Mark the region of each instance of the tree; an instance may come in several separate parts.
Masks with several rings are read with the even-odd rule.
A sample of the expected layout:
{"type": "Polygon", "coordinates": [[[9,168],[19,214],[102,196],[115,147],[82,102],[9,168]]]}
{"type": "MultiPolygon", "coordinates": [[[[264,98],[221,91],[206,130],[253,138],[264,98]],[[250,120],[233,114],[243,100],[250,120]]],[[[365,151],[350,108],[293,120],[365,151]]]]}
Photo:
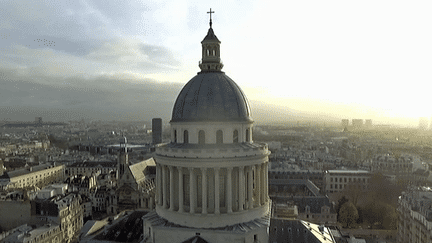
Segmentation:
{"type": "Polygon", "coordinates": [[[356,207],[350,202],[345,202],[341,207],[339,211],[339,222],[342,223],[343,227],[348,228],[346,227],[350,228],[355,225],[356,222],[359,216],[356,207]]]}
{"type": "Polygon", "coordinates": [[[359,182],[359,183],[350,182],[345,187],[343,192],[342,192],[356,207],[358,206],[358,202],[361,197],[364,196],[365,192],[363,189],[364,184],[359,182]]]}
{"type": "Polygon", "coordinates": [[[390,230],[395,228],[396,230],[398,217],[396,212],[396,208],[389,204],[382,202],[377,201],[370,203],[364,208],[363,213],[364,220],[368,222],[371,226],[377,228],[390,230]]]}

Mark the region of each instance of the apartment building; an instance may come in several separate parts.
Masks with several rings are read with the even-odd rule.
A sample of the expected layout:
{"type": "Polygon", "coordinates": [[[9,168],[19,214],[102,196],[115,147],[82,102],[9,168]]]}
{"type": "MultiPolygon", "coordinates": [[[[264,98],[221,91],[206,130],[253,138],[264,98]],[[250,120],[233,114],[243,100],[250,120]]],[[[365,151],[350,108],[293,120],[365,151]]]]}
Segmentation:
{"type": "Polygon", "coordinates": [[[325,183],[326,181],[325,191],[328,193],[337,193],[342,191],[346,188],[350,187],[354,187],[365,190],[369,188],[368,187],[370,180],[371,173],[369,171],[361,170],[328,170],[325,174],[325,183]]]}
{"type": "Polygon", "coordinates": [[[0,190],[16,189],[23,188],[29,188],[35,186],[41,188],[52,183],[61,182],[64,180],[65,170],[65,165],[59,165],[55,163],[47,163],[35,166],[29,166],[19,169],[11,171],[5,172],[0,176],[0,190]]]}
{"type": "Polygon", "coordinates": [[[407,192],[403,192],[399,199],[399,204],[398,208],[399,214],[398,237],[398,242],[403,243],[432,243],[432,188],[420,187],[407,192]]]}

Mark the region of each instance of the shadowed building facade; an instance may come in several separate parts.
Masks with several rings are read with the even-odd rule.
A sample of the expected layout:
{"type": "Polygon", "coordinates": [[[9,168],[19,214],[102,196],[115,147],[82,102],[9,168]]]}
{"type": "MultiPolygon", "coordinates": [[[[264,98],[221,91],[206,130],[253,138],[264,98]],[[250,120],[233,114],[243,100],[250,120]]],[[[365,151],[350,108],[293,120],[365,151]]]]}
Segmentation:
{"type": "Polygon", "coordinates": [[[253,143],[252,132],[253,121],[250,114],[249,105],[245,95],[236,83],[221,71],[223,65],[220,59],[220,42],[214,33],[210,20],[210,29],[202,42],[202,59],[199,64],[201,71],[186,84],[178,96],[173,109],[171,123],[171,143],[157,148],[156,153],[156,212],[150,213],[144,216],[144,236],[151,242],[184,242],[196,236],[205,241],[212,242],[268,242],[268,234],[270,201],[268,195],[268,157],[270,153],[266,144],[253,143]]]}

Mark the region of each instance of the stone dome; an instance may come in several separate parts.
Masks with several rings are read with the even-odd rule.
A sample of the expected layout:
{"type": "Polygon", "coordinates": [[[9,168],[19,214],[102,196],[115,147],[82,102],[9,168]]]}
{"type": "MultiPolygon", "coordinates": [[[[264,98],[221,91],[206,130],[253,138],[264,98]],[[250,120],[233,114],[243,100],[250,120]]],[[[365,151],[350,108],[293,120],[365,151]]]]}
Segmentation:
{"type": "Polygon", "coordinates": [[[223,72],[219,71],[211,72],[200,72],[185,85],[178,96],[173,109],[171,122],[189,122],[212,121],[219,121],[223,122],[230,121],[252,122],[249,105],[245,95],[237,84],[223,72]]]}

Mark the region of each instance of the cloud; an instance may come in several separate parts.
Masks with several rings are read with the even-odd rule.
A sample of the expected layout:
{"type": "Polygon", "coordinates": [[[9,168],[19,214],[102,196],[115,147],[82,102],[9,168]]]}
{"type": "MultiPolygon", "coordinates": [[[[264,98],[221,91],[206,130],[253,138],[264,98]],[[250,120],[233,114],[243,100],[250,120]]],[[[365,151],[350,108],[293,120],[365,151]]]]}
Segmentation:
{"type": "Polygon", "coordinates": [[[43,116],[48,120],[56,120],[86,118],[109,120],[147,120],[157,116],[169,119],[172,107],[182,85],[178,84],[158,82],[146,79],[138,80],[126,75],[109,76],[105,75],[94,78],[86,79],[79,77],[72,77],[60,79],[40,74],[36,79],[30,76],[19,74],[13,69],[4,69],[0,70],[0,82],[2,86],[0,93],[0,119],[10,118],[17,120],[32,120],[36,116],[43,116]]]}

